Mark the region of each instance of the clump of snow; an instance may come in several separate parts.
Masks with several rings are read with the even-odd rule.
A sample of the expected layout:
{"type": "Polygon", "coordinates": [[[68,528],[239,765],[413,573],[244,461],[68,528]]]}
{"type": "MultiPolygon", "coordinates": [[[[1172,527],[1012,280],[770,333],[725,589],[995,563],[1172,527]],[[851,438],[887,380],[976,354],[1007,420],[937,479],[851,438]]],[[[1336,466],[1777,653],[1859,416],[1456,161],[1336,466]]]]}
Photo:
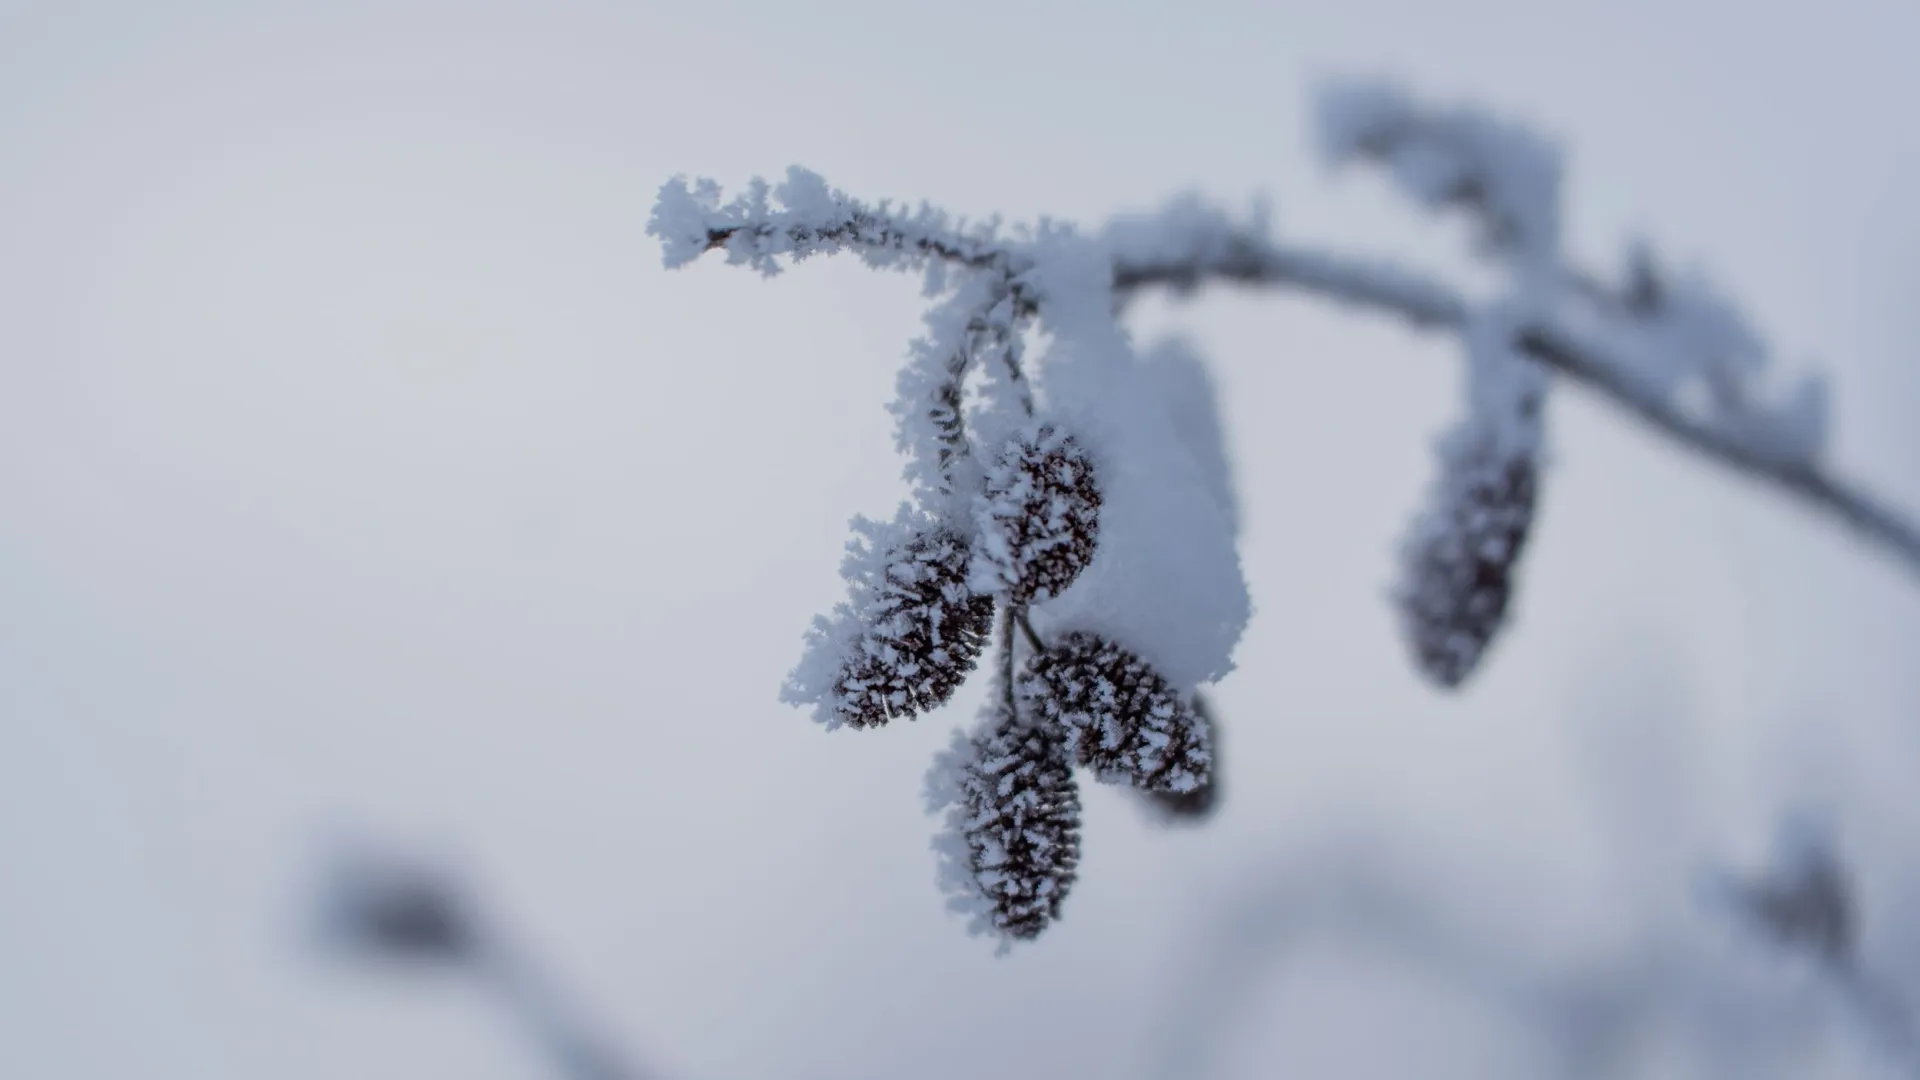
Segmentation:
{"type": "Polygon", "coordinates": [[[1093,461],[1102,492],[1099,547],[1074,586],[1034,611],[1034,622],[1048,636],[1073,630],[1092,630],[1134,649],[1183,692],[1231,672],[1233,652],[1251,615],[1251,604],[1237,549],[1233,514],[1222,506],[1208,473],[1177,428],[1153,374],[1136,356],[1129,336],[1117,322],[1111,304],[1111,265],[1102,248],[1066,230],[1048,229],[1036,236],[1030,282],[1044,300],[1039,321],[1048,342],[1036,374],[1051,414],[1074,433],[1093,461]]]}
{"type": "Polygon", "coordinates": [[[1270,208],[1263,202],[1256,202],[1246,221],[1239,220],[1190,192],[1166,201],[1156,212],[1115,215],[1102,230],[1101,241],[1117,263],[1191,267],[1194,276],[1176,284],[1198,286],[1202,270],[1253,256],[1270,246],[1270,208]]]}
{"type": "Polygon", "coordinates": [[[1773,352],[1742,309],[1699,270],[1668,271],[1643,244],[1629,249],[1626,282],[1616,303],[1581,312],[1571,326],[1641,391],[1670,403],[1755,452],[1784,462],[1809,463],[1819,460],[1827,444],[1830,422],[1828,385],[1822,376],[1808,373],[1784,391],[1773,387],[1773,352]]]}
{"type": "Polygon", "coordinates": [[[1146,374],[1169,417],[1175,433],[1195,463],[1203,483],[1227,519],[1228,528],[1238,535],[1240,519],[1237,491],[1221,413],[1219,396],[1211,371],[1193,344],[1185,338],[1175,336],[1160,340],[1143,352],[1143,361],[1146,374]]]}
{"type": "Polygon", "coordinates": [[[906,460],[903,473],[923,507],[942,516],[962,515],[980,483],[980,468],[967,435],[964,405],[966,379],[982,353],[991,348],[996,334],[1011,330],[1005,292],[984,275],[971,274],[954,281],[952,291],[924,315],[925,333],[911,343],[908,360],[896,378],[896,394],[888,408],[895,418],[895,445],[906,460]]]}
{"type": "Polygon", "coordinates": [[[1517,343],[1520,330],[1533,317],[1529,306],[1522,303],[1495,303],[1478,310],[1463,329],[1467,423],[1473,439],[1492,455],[1503,460],[1535,457],[1541,451],[1542,409],[1550,380],[1546,370],[1519,350],[1517,343]]]}

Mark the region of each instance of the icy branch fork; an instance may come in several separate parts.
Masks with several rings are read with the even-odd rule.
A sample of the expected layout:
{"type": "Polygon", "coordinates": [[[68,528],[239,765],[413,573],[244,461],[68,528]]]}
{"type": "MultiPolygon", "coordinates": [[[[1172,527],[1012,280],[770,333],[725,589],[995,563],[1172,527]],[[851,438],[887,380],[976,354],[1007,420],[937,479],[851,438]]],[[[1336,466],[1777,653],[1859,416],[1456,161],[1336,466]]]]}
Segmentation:
{"type": "MultiPolygon", "coordinates": [[[[1635,281],[1614,293],[1590,276],[1563,269],[1554,274],[1554,302],[1533,304],[1513,328],[1514,349],[1550,371],[1593,392],[1683,448],[1783,493],[1850,529],[1920,575],[1920,525],[1882,497],[1832,472],[1815,454],[1795,452],[1749,430],[1695,415],[1645,373],[1651,360],[1604,330],[1631,319],[1635,281]]],[[[852,251],[873,267],[937,272],[944,266],[987,272],[1002,283],[1001,295],[1015,319],[1040,309],[1047,300],[1023,274],[1032,267],[1024,236],[1003,236],[996,222],[971,228],[923,206],[912,214],[850,198],[796,167],[780,190],[782,208],[769,203],[767,186],[757,181],[747,197],[723,207],[711,181],[690,188],[679,179],[664,186],[648,230],[662,241],[666,265],[674,268],[715,250],[769,275],[778,271],[777,260],[852,251]]],[[[1188,199],[1175,202],[1157,214],[1120,219],[1100,237],[1111,258],[1115,304],[1150,286],[1187,293],[1213,282],[1298,291],[1367,312],[1396,317],[1419,329],[1465,337],[1482,307],[1446,283],[1393,264],[1275,241],[1262,220],[1239,221],[1188,199]]]]}

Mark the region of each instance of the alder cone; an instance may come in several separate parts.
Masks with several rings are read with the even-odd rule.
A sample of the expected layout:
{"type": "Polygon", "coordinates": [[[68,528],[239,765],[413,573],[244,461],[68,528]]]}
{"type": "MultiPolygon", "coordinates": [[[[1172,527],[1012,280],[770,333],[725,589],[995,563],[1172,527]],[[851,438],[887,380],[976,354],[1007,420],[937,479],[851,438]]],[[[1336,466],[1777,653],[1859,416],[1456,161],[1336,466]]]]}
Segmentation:
{"type": "Polygon", "coordinates": [[[1219,807],[1221,794],[1221,732],[1217,718],[1202,696],[1196,693],[1190,703],[1196,719],[1204,730],[1211,760],[1206,780],[1198,786],[1183,792],[1161,791],[1143,791],[1140,796],[1167,822],[1192,825],[1208,821],[1219,807]]]}
{"type": "Polygon", "coordinates": [[[985,917],[995,931],[1010,939],[1033,939],[1058,917],[1062,902],[1076,880],[1080,853],[1081,800],[1064,734],[1054,727],[1024,723],[1013,709],[996,708],[997,722],[973,737],[971,760],[962,768],[957,787],[962,813],[958,818],[972,880],[986,906],[985,917]]]}
{"type": "Polygon", "coordinates": [[[1102,496],[1096,481],[1093,462],[1073,436],[1049,424],[1041,424],[1011,441],[988,471],[974,514],[981,534],[975,557],[976,586],[1006,593],[1010,603],[1021,608],[1058,596],[1070,586],[1092,560],[1097,543],[1102,496]]]}
{"type": "Polygon", "coordinates": [[[970,551],[965,539],[943,527],[919,532],[891,552],[864,627],[834,684],[833,712],[840,721],[855,727],[880,726],[895,718],[909,719],[945,704],[976,666],[990,631],[994,608],[993,597],[974,592],[968,582],[970,551]]]}
{"type": "Polygon", "coordinates": [[[1030,659],[1020,681],[1020,696],[1038,719],[1061,727],[1079,764],[1089,768],[1104,782],[1124,782],[1149,791],[1188,793],[1205,785],[1210,779],[1212,759],[1207,729],[1189,704],[1145,660],[1124,647],[1093,634],[1072,632],[1030,659]]]}
{"type": "Polygon", "coordinates": [[[1402,612],[1404,634],[1420,672],[1442,688],[1456,688],[1475,670],[1486,650],[1507,620],[1515,587],[1515,570],[1523,553],[1535,513],[1538,481],[1537,465],[1529,456],[1498,457],[1478,447],[1444,455],[1434,504],[1418,522],[1406,546],[1406,567],[1396,597],[1402,612]]]}

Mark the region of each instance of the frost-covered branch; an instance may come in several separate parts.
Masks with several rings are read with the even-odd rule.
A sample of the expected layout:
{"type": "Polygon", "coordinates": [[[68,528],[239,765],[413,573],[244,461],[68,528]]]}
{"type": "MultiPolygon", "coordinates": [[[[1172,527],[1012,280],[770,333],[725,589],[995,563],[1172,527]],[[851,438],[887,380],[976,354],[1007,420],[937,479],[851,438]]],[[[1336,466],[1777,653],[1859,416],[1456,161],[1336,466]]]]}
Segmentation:
{"type": "Polygon", "coordinates": [[[1740,310],[1697,275],[1674,275],[1638,245],[1617,285],[1565,263],[1560,244],[1561,161],[1551,140],[1469,109],[1430,107],[1391,87],[1345,83],[1320,98],[1322,146],[1332,160],[1375,166],[1425,208],[1466,214],[1501,283],[1483,298],[1389,263],[1357,259],[1276,241],[1263,214],[1240,220],[1188,196],[1153,214],[1121,216],[1093,235],[1051,221],[1009,230],[955,221],[932,208],[861,202],[797,167],[777,187],[758,180],[730,201],[712,181],[666,183],[648,225],[672,268],[712,251],[766,274],[815,255],[851,252],[873,267],[922,273],[930,310],[898,380],[892,410],[910,496],[887,525],[859,518],[843,569],[849,597],[815,624],[782,696],[833,729],[915,718],[946,704],[979,664],[996,611],[1002,617],[1006,707],[965,747],[942,757],[952,775],[938,781],[971,856],[948,844],[945,866],[969,865],[996,915],[975,925],[1025,938],[1054,918],[1070,874],[1036,908],[1032,887],[997,878],[1005,844],[980,830],[1012,828],[990,776],[1017,750],[1036,769],[1058,751],[1102,781],[1127,785],[1170,807],[1211,805],[1212,721],[1198,704],[1201,687],[1226,675],[1251,608],[1237,554],[1237,513],[1212,389],[1196,356],[1179,343],[1140,353],[1122,322],[1128,298],[1151,286],[1189,292],[1214,282],[1296,290],[1457,338],[1465,364],[1460,415],[1438,445],[1436,477],[1403,542],[1397,598],[1405,640],[1420,672],[1442,689],[1470,679],[1509,620],[1547,480],[1542,451],[1552,385],[1563,379],[1588,388],[1681,446],[1843,521],[1920,573],[1920,528],[1879,498],[1834,476],[1821,455],[1828,428],[1825,383],[1808,378],[1784,394],[1768,384],[1769,352],[1740,310]]]}
{"type": "Polygon", "coordinates": [[[1294,289],[1367,312],[1398,317],[1420,328],[1457,330],[1467,322],[1472,308],[1466,298],[1442,283],[1388,263],[1276,243],[1256,227],[1244,227],[1224,215],[1191,213],[1196,207],[1184,201],[1169,210],[1163,229],[1151,218],[1124,218],[1108,231],[1113,246],[1115,289],[1123,296],[1148,286],[1168,287],[1187,294],[1216,281],[1255,287],[1294,289]],[[1199,225],[1207,231],[1181,229],[1181,225],[1199,225]]]}
{"type": "MultiPolygon", "coordinates": [[[[1817,512],[1830,515],[1904,564],[1909,571],[1920,574],[1920,525],[1883,498],[1835,474],[1818,462],[1783,454],[1766,437],[1701,418],[1637,374],[1639,366],[1621,356],[1624,347],[1570,325],[1545,320],[1519,328],[1517,347],[1531,359],[1602,396],[1667,438],[1719,464],[1798,499],[1817,512]]],[[[1387,265],[1276,243],[1254,232],[1231,232],[1184,251],[1119,248],[1116,252],[1115,286],[1124,291],[1159,286],[1190,292],[1209,281],[1304,292],[1367,312],[1393,316],[1421,328],[1463,334],[1474,309],[1467,299],[1438,282],[1387,265]]]]}
{"type": "Polygon", "coordinates": [[[1355,160],[1381,166],[1401,191],[1432,210],[1462,209],[1476,221],[1482,251],[1547,268],[1556,260],[1560,231],[1561,163],[1557,148],[1547,139],[1521,126],[1474,109],[1435,107],[1419,101],[1391,84],[1357,80],[1332,82],[1320,90],[1317,113],[1323,154],[1336,164],[1355,160]]]}
{"type": "Polygon", "coordinates": [[[1194,704],[1197,685],[1223,676],[1251,608],[1235,548],[1235,516],[1211,388],[1172,352],[1139,356],[1118,320],[1109,257],[1098,241],[1048,223],[1002,235],[996,224],[967,228],[926,207],[911,213],[857,201],[798,169],[776,188],[759,182],[725,203],[716,184],[669,182],[649,226],[674,266],[712,250],[766,273],[815,254],[851,251],[875,267],[923,272],[931,309],[898,379],[892,409],[911,496],[886,524],[859,517],[843,568],[848,599],[815,621],[782,696],[829,727],[875,728],[943,706],[980,663],[995,612],[1001,618],[1001,685],[980,730],[941,757],[929,782],[933,810],[947,814],[942,873],[978,929],[1009,939],[1033,937],[1054,919],[1074,878],[1079,818],[1072,769],[1193,809],[1211,780],[1210,722],[1194,704]],[[1029,336],[1047,342],[1036,378],[1025,359],[1029,336]],[[1186,398],[1173,409],[1163,392],[1182,380],[1186,398]]]}

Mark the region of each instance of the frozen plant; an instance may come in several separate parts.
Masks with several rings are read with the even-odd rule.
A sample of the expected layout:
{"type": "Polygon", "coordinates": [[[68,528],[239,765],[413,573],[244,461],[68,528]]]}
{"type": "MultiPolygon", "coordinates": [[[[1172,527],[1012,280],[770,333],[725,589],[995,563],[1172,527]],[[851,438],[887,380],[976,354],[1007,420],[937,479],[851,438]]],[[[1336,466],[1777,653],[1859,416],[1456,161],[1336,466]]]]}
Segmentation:
{"type": "Polygon", "coordinates": [[[1751,877],[1722,872],[1708,880],[1704,898],[1737,919],[1746,929],[1785,950],[1805,954],[1824,967],[1847,968],[1856,962],[1857,916],[1853,885],[1825,825],[1806,815],[1792,815],[1782,822],[1776,838],[1773,866],[1751,877]]]}
{"type": "Polygon", "coordinates": [[[800,167],[727,199],[715,181],[674,179],[662,186],[648,226],[670,268],[712,253],[770,276],[811,256],[850,253],[874,268],[919,273],[929,308],[890,403],[909,496],[888,523],[859,518],[843,569],[849,597],[814,623],[782,696],[833,730],[916,718],[948,702],[981,661],[994,620],[1002,627],[991,664],[1001,679],[982,729],[939,757],[929,788],[949,830],[935,847],[975,926],[1006,938],[1030,938],[1056,918],[1078,862],[1078,803],[1069,766],[1137,790],[1169,812],[1194,817],[1213,807],[1217,755],[1200,689],[1228,674],[1251,607],[1237,552],[1238,517],[1212,384],[1190,346],[1174,341],[1140,351],[1124,325],[1128,298],[1151,286],[1187,293],[1212,282],[1300,291],[1458,338],[1465,362],[1460,414],[1438,446],[1436,480],[1405,539],[1395,600],[1415,667],[1439,689],[1458,689],[1480,668],[1520,606],[1526,553],[1550,480],[1542,458],[1551,392],[1562,381],[1587,389],[1688,451],[1791,495],[1920,571],[1920,532],[1900,513],[1834,475],[1822,456],[1828,421],[1824,383],[1810,377],[1783,391],[1769,379],[1769,350],[1739,309],[1698,275],[1674,275],[1636,244],[1618,282],[1570,266],[1561,244],[1562,160],[1551,138],[1469,108],[1432,106],[1390,85],[1344,81],[1317,100],[1322,148],[1333,162],[1375,167],[1424,208],[1465,215],[1498,275],[1493,295],[1476,297],[1420,272],[1276,240],[1264,212],[1242,219],[1190,196],[1090,231],[1048,220],[1020,227],[959,222],[930,207],[857,200],[800,167]]]}

